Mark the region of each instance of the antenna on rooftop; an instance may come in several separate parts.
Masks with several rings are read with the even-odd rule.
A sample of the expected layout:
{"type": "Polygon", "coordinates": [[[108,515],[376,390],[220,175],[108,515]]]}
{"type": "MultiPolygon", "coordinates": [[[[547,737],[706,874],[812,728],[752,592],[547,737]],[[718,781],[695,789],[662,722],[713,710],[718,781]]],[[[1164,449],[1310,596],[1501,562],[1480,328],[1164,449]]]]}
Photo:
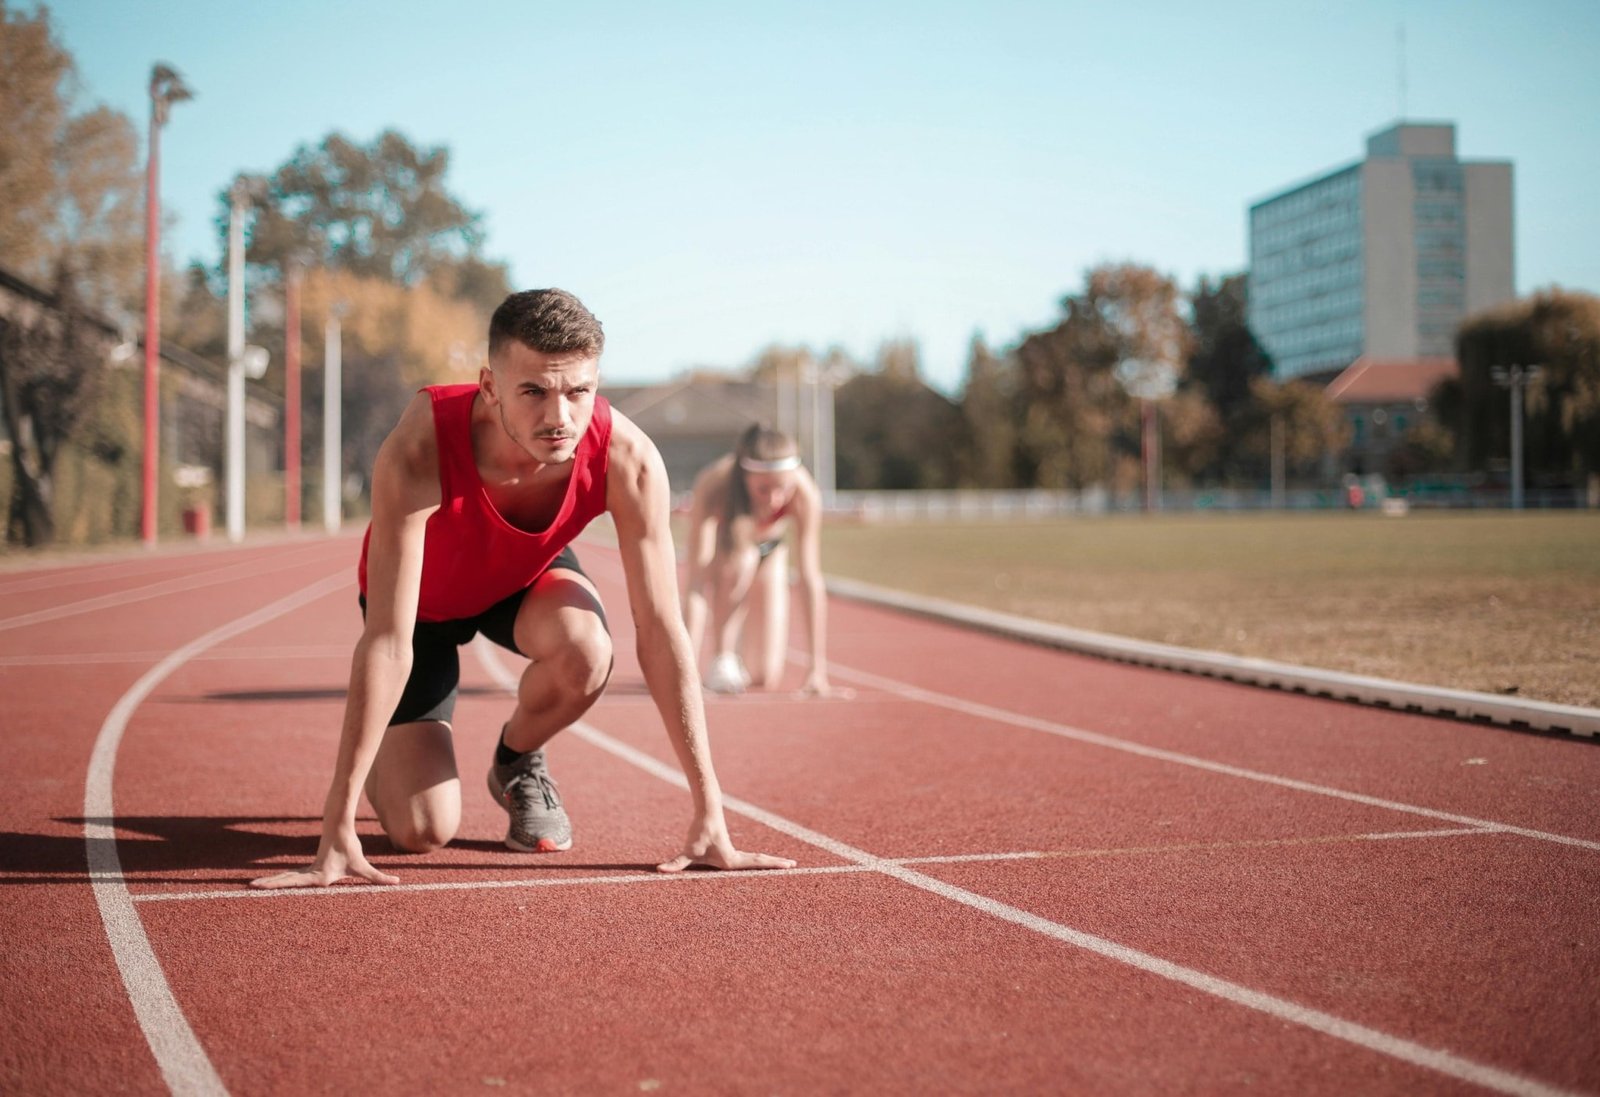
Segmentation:
{"type": "Polygon", "coordinates": [[[1399,110],[1399,121],[1404,122],[1407,115],[1407,86],[1405,24],[1402,18],[1397,25],[1397,54],[1398,76],[1399,110]]]}

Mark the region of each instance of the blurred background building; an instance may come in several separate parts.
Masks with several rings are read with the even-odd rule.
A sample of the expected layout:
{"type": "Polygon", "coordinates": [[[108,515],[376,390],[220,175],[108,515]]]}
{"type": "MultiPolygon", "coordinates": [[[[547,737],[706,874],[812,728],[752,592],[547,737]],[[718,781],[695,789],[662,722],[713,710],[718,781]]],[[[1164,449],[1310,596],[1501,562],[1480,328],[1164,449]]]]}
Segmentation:
{"type": "Polygon", "coordinates": [[[1270,196],[1251,206],[1249,217],[1249,325],[1273,360],[1276,378],[1328,381],[1364,357],[1384,362],[1454,356],[1453,334],[1466,314],[1515,297],[1511,162],[1462,160],[1457,156],[1453,123],[1401,123],[1368,137],[1366,158],[1270,196]]]}

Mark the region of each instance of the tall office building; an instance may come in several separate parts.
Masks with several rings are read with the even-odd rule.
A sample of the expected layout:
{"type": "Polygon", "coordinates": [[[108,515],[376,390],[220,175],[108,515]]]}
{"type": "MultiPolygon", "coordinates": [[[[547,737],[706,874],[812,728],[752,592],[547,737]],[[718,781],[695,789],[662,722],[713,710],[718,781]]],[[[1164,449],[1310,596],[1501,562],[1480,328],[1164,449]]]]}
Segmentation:
{"type": "Polygon", "coordinates": [[[1514,297],[1511,162],[1461,160],[1456,155],[1453,123],[1402,123],[1368,137],[1366,158],[1268,197],[1250,207],[1249,323],[1273,361],[1276,377],[1327,379],[1362,357],[1399,360],[1453,355],[1454,332],[1466,314],[1514,297]]]}

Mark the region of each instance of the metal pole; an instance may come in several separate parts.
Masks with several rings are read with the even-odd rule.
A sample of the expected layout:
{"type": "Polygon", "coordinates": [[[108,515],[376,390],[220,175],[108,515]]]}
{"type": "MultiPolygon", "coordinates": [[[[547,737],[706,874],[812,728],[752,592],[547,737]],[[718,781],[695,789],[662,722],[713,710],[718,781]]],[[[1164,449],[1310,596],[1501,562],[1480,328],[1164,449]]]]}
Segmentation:
{"type": "Polygon", "coordinates": [[[798,446],[800,440],[799,417],[799,387],[798,364],[790,362],[786,371],[784,365],[779,365],[780,391],[780,411],[778,429],[794,438],[798,446]],[[787,383],[783,380],[785,372],[789,373],[787,383]]]}
{"type": "Polygon", "coordinates": [[[160,397],[159,374],[159,202],[158,198],[160,105],[156,84],[152,82],[147,168],[144,366],[144,422],[142,468],[141,538],[145,546],[152,547],[157,543],[160,397]]]}
{"type": "Polygon", "coordinates": [[[1523,427],[1522,418],[1523,391],[1527,378],[1525,372],[1519,369],[1513,369],[1510,383],[1511,409],[1512,510],[1522,510],[1524,505],[1523,488],[1523,427]]]}
{"type": "Polygon", "coordinates": [[[826,388],[826,399],[823,405],[824,429],[824,443],[818,458],[818,478],[825,510],[834,508],[837,485],[836,478],[836,438],[835,429],[836,389],[831,379],[826,388]]]}
{"type": "Polygon", "coordinates": [[[300,304],[301,270],[298,263],[290,262],[286,277],[285,328],[285,450],[284,460],[285,524],[289,530],[298,530],[301,519],[301,379],[300,374],[301,360],[300,304]]]}
{"type": "Polygon", "coordinates": [[[324,411],[323,458],[323,516],[325,529],[330,535],[338,532],[342,522],[341,484],[341,391],[342,379],[340,305],[334,304],[325,327],[324,411]]]}
{"type": "Polygon", "coordinates": [[[236,187],[230,196],[228,279],[226,478],[227,533],[230,541],[239,542],[244,536],[244,295],[244,247],[243,240],[244,196],[236,187]]]}
{"type": "Polygon", "coordinates": [[[807,373],[811,388],[810,413],[811,453],[811,468],[814,473],[821,462],[822,440],[820,411],[821,407],[820,392],[822,384],[819,368],[808,359],[807,364],[807,373]]]}
{"type": "Polygon", "coordinates": [[[1156,426],[1156,408],[1153,401],[1147,399],[1141,401],[1145,491],[1144,508],[1145,512],[1152,512],[1158,509],[1157,499],[1159,474],[1158,437],[1156,426]]]}
{"type": "Polygon", "coordinates": [[[1271,420],[1271,504],[1273,509],[1282,509],[1285,505],[1285,455],[1284,432],[1281,413],[1273,413],[1271,420]]]}

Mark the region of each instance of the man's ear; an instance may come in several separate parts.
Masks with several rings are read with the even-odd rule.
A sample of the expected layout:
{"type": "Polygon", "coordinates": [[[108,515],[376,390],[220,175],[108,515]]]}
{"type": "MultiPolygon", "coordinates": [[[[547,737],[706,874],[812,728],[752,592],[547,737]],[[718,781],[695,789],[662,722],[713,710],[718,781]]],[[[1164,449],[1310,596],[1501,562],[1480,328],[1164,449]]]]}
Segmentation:
{"type": "Polygon", "coordinates": [[[484,366],[480,368],[479,386],[480,392],[488,405],[492,407],[497,406],[499,401],[495,385],[495,376],[491,367],[484,366]]]}

